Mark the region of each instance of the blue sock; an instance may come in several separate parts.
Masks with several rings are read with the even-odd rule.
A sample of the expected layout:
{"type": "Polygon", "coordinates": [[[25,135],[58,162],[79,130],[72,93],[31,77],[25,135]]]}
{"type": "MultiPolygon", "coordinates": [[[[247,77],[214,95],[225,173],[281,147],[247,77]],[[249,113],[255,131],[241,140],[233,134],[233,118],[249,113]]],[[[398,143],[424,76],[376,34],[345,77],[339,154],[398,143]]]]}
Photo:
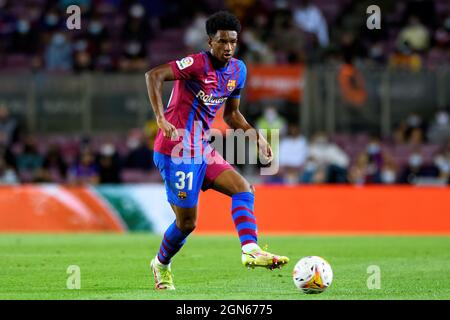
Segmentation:
{"type": "Polygon", "coordinates": [[[165,233],[157,256],[159,261],[163,264],[169,264],[173,256],[179,251],[186,241],[186,237],[189,235],[182,232],[176,225],[176,221],[174,221],[168,228],[165,233]]]}
{"type": "Polygon", "coordinates": [[[232,195],[232,218],[239,236],[240,240],[242,246],[252,243],[257,244],[257,230],[256,219],[253,213],[254,207],[254,195],[250,192],[243,192],[232,195]]]}

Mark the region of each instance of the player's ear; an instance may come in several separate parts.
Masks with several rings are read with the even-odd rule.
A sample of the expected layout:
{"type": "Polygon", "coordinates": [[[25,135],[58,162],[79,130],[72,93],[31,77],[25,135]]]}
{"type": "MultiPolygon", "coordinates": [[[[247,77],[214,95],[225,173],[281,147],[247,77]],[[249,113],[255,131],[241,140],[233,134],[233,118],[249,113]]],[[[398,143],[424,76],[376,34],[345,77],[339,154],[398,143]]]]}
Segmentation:
{"type": "Polygon", "coordinates": [[[212,48],[212,41],[213,41],[212,37],[208,36],[208,44],[209,48],[212,48]]]}

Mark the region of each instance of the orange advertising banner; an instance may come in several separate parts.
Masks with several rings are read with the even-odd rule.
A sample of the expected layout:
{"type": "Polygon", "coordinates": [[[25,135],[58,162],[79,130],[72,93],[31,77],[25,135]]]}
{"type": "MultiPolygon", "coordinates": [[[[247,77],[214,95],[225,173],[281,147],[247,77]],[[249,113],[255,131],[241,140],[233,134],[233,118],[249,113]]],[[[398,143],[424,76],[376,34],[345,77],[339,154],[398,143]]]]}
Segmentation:
{"type": "Polygon", "coordinates": [[[254,65],[248,65],[248,77],[246,87],[247,100],[250,102],[258,101],[264,99],[285,99],[294,103],[298,102],[302,99],[303,85],[304,81],[303,77],[304,73],[304,65],[280,65],[276,66],[254,65]]]}
{"type": "MultiPolygon", "coordinates": [[[[254,211],[260,233],[289,234],[393,234],[450,235],[450,188],[425,187],[377,186],[356,187],[352,186],[275,186],[261,185],[256,187],[254,211]]],[[[199,204],[199,220],[195,233],[235,233],[234,226],[231,216],[231,198],[212,191],[201,193],[199,204]]]]}

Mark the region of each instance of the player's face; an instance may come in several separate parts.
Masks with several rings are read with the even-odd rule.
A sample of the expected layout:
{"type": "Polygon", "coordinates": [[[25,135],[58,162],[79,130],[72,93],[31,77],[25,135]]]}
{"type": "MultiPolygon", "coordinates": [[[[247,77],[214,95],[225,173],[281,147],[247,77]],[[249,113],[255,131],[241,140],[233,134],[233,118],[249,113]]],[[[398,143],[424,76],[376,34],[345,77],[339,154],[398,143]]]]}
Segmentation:
{"type": "Polygon", "coordinates": [[[237,31],[230,31],[218,30],[213,38],[210,38],[208,43],[211,49],[211,54],[215,57],[220,61],[226,63],[231,60],[231,59],[234,54],[237,44],[237,31]]]}

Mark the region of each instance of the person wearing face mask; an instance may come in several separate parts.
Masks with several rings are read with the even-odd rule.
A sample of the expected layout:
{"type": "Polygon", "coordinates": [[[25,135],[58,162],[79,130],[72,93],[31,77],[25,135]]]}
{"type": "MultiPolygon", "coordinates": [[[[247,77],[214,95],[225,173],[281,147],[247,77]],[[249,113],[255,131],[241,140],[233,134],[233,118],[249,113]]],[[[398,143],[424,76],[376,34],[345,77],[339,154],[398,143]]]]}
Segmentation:
{"type": "Polygon", "coordinates": [[[153,160],[153,153],[151,149],[146,145],[146,141],[144,136],[139,132],[132,132],[129,136],[127,140],[127,147],[129,151],[125,159],[124,164],[125,168],[142,170],[149,171],[154,169],[153,160]]]}
{"type": "Polygon", "coordinates": [[[399,177],[398,183],[405,184],[415,184],[419,182],[420,178],[428,177],[438,177],[438,172],[436,168],[425,163],[422,155],[418,152],[413,152],[410,156],[407,163],[399,177]]]}
{"type": "Polygon", "coordinates": [[[12,40],[12,51],[18,53],[35,54],[37,47],[37,41],[38,37],[36,32],[32,27],[31,22],[27,19],[23,18],[16,21],[15,31],[12,40]]]}
{"type": "Polygon", "coordinates": [[[310,147],[309,156],[316,162],[318,166],[324,169],[325,175],[325,182],[330,183],[347,183],[347,172],[350,162],[350,158],[337,144],[330,142],[327,136],[323,133],[319,132],[313,138],[310,147]]]}
{"type": "Polygon", "coordinates": [[[439,173],[438,176],[439,180],[440,180],[445,183],[448,184],[450,183],[450,156],[449,156],[444,153],[439,153],[439,154],[435,156],[433,160],[434,166],[438,169],[439,173]]]}
{"type": "Polygon", "coordinates": [[[448,110],[441,110],[436,113],[434,120],[429,129],[428,133],[428,138],[431,143],[438,144],[444,144],[448,141],[450,141],[450,118],[448,110]]]}
{"type": "Polygon", "coordinates": [[[52,71],[70,71],[73,65],[72,48],[71,43],[67,39],[63,32],[58,32],[53,34],[45,52],[45,62],[47,70],[52,71]]]}

